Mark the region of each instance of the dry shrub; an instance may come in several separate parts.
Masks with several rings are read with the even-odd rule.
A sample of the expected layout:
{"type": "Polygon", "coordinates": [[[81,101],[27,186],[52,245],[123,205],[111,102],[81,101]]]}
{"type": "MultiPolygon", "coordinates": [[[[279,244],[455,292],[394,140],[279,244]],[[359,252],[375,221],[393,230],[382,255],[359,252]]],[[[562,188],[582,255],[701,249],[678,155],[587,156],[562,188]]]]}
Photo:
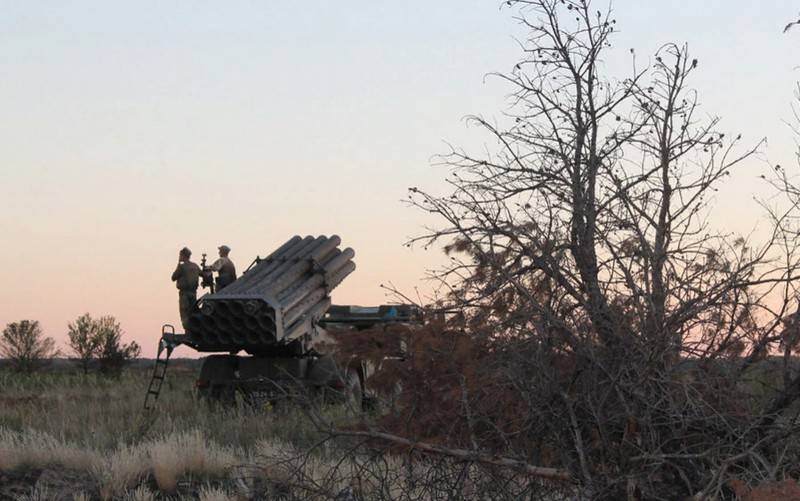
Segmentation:
{"type": "Polygon", "coordinates": [[[329,493],[338,494],[350,487],[355,473],[351,463],[346,457],[341,457],[328,458],[319,454],[310,454],[306,451],[299,450],[290,444],[274,442],[260,441],[255,450],[255,455],[258,459],[258,468],[264,480],[275,489],[279,491],[283,489],[295,489],[305,497],[310,498],[321,493],[329,493]]]}
{"type": "Polygon", "coordinates": [[[56,465],[75,470],[91,470],[100,460],[100,454],[91,449],[83,449],[64,442],[46,433],[31,431],[24,433],[15,432],[4,428],[0,428],[0,471],[7,471],[26,466],[42,467],[56,465]]]}
{"type": "Polygon", "coordinates": [[[235,501],[237,498],[226,491],[222,489],[216,487],[208,486],[204,486],[199,493],[199,501],[235,501]]]}
{"type": "Polygon", "coordinates": [[[181,475],[192,474],[213,478],[222,477],[230,466],[236,463],[236,454],[232,449],[220,446],[210,441],[198,430],[174,433],[134,446],[122,446],[110,454],[101,467],[94,471],[101,484],[101,493],[104,499],[119,495],[127,489],[138,484],[147,474],[152,474],[160,490],[169,493],[174,493],[181,475]]]}
{"type": "MultiPolygon", "coordinates": [[[[503,430],[513,430],[520,450],[530,449],[529,444],[520,442],[519,432],[525,428],[526,403],[515,386],[517,382],[506,370],[510,368],[506,353],[516,352],[515,358],[531,348],[522,342],[465,334],[463,330],[436,321],[421,327],[402,327],[382,328],[338,334],[337,338],[340,358],[354,356],[371,362],[378,368],[367,382],[368,388],[382,396],[391,395],[399,412],[386,413],[378,420],[384,429],[422,441],[468,447],[479,445],[485,449],[501,450],[509,444],[503,430]],[[386,347],[397,344],[400,339],[407,348],[402,360],[387,356],[386,347]]],[[[572,365],[566,356],[551,360],[560,371],[559,377],[568,377],[572,365]]],[[[549,375],[555,376],[558,371],[551,370],[549,375]]]]}
{"type": "Polygon", "coordinates": [[[169,493],[174,493],[177,488],[178,477],[185,471],[182,459],[182,451],[176,449],[173,444],[163,443],[159,443],[150,448],[153,471],[153,475],[158,486],[161,491],[169,493]]]}
{"type": "MultiPolygon", "coordinates": [[[[254,452],[255,456],[262,459],[259,465],[259,469],[262,476],[270,482],[279,484],[291,482],[292,472],[286,466],[285,459],[299,456],[302,452],[290,444],[282,442],[261,440],[256,445],[254,452]]],[[[247,477],[251,478],[256,475],[252,472],[242,472],[241,477],[247,477]]]]}
{"type": "MultiPolygon", "coordinates": [[[[415,442],[423,442],[491,457],[503,457],[570,472],[578,478],[583,465],[612,478],[607,485],[595,484],[595,496],[615,496],[621,481],[615,478],[614,469],[623,464],[640,476],[630,489],[665,495],[688,482],[699,484],[711,482],[705,454],[730,454],[728,441],[749,433],[748,440],[760,440],[749,427],[753,420],[751,410],[757,399],[747,395],[732,363],[703,363],[687,360],[665,370],[630,349],[611,380],[600,369],[601,348],[587,344],[580,356],[556,348],[546,339],[491,335],[493,323],[457,318],[448,323],[432,323],[420,328],[379,329],[338,334],[340,358],[359,357],[381,366],[368,381],[368,388],[385,393],[396,391],[394,408],[359,427],[364,433],[377,430],[415,442]],[[408,348],[404,360],[385,359],[383,349],[392,342],[387,337],[402,339],[408,348]],[[670,462],[675,467],[651,475],[650,462],[658,462],[663,455],[674,455],[670,462]],[[619,405],[608,404],[621,394],[619,405]]],[[[750,472],[749,482],[761,472],[745,459],[735,467],[750,472]]],[[[415,448],[400,444],[389,448],[395,454],[407,453],[415,448]]],[[[459,489],[469,487],[466,476],[459,489]]]]}
{"type": "Polygon", "coordinates": [[[236,463],[236,456],[230,449],[222,447],[208,441],[198,429],[193,431],[166,436],[147,445],[153,474],[158,486],[162,491],[171,493],[175,491],[179,477],[187,473],[198,474],[210,477],[222,477],[230,466],[236,463]]]}
{"type": "Polygon", "coordinates": [[[46,486],[39,485],[37,484],[31,488],[30,492],[21,496],[16,498],[16,501],[52,501],[53,499],[57,499],[56,493],[50,491],[50,489],[46,486]]]}
{"type": "MultiPolygon", "coordinates": [[[[264,443],[258,450],[256,465],[266,486],[263,492],[268,498],[316,500],[345,499],[381,499],[404,500],[440,499],[561,499],[551,496],[554,492],[537,485],[533,486],[529,480],[510,471],[495,471],[461,461],[430,457],[415,453],[396,454],[386,449],[338,449],[327,455],[264,443]]],[[[240,490],[251,494],[253,490],[240,490]]]]}
{"type": "Polygon", "coordinates": [[[124,497],[124,501],[153,501],[155,498],[154,494],[145,486],[141,485],[134,490],[126,493],[124,497]]]}
{"type": "Polygon", "coordinates": [[[102,499],[109,499],[125,492],[128,488],[137,484],[146,476],[150,469],[150,461],[146,450],[138,446],[121,446],[105,456],[103,462],[94,469],[94,475],[100,485],[100,491],[102,499]]]}
{"type": "Polygon", "coordinates": [[[376,388],[389,389],[399,381],[402,389],[396,397],[396,402],[402,409],[414,409],[414,419],[409,422],[407,413],[395,413],[386,415],[382,422],[388,429],[412,436],[419,440],[439,442],[445,440],[452,445],[466,445],[477,439],[476,433],[480,434],[482,439],[492,441],[488,435],[489,430],[478,432],[469,416],[493,414],[493,420],[509,421],[519,415],[519,401],[511,397],[508,390],[498,380],[499,374],[491,372],[493,351],[486,339],[468,336],[455,330],[445,328],[440,324],[433,324],[409,333],[407,338],[408,354],[403,362],[383,363],[371,381],[376,388]],[[491,395],[491,400],[481,397],[491,395]]]}
{"type": "Polygon", "coordinates": [[[76,471],[90,471],[97,481],[100,495],[103,499],[108,499],[145,493],[142,489],[127,494],[127,490],[140,484],[145,477],[152,474],[159,488],[164,492],[174,493],[180,476],[190,474],[208,478],[223,478],[230,467],[238,462],[244,454],[229,447],[221,446],[210,440],[198,430],[168,434],[144,443],[129,446],[122,444],[105,454],[93,449],[85,449],[38,431],[15,432],[0,428],[0,471],[8,471],[23,467],[42,468],[57,466],[76,471]]]}

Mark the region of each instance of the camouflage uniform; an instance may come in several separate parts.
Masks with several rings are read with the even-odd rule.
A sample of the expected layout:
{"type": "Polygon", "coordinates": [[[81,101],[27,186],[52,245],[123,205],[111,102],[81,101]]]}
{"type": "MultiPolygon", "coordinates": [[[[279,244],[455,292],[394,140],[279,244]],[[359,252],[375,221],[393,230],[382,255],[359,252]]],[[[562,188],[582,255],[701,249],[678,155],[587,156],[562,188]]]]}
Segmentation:
{"type": "Polygon", "coordinates": [[[179,310],[184,330],[188,329],[189,317],[194,309],[197,298],[197,289],[199,284],[200,268],[198,265],[188,260],[178,263],[178,265],[172,275],[172,280],[176,282],[176,286],[179,291],[179,310]]]}
{"type": "Polygon", "coordinates": [[[227,257],[219,257],[211,266],[211,270],[219,273],[216,282],[216,290],[219,291],[231,283],[236,280],[236,271],[233,262],[227,257]]]}

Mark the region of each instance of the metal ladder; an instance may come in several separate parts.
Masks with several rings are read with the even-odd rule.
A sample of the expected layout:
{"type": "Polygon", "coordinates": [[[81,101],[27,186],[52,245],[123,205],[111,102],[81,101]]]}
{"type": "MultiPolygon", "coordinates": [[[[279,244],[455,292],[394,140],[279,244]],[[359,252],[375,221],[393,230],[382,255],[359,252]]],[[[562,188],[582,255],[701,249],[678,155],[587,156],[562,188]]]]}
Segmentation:
{"type": "Polygon", "coordinates": [[[148,411],[153,410],[158,399],[165,378],[169,360],[173,350],[177,346],[172,342],[168,341],[167,336],[175,337],[175,328],[171,325],[167,324],[162,327],[162,336],[160,340],[154,367],[152,375],[145,398],[144,405],[144,410],[148,411]],[[161,358],[161,354],[166,350],[165,358],[161,358]]]}

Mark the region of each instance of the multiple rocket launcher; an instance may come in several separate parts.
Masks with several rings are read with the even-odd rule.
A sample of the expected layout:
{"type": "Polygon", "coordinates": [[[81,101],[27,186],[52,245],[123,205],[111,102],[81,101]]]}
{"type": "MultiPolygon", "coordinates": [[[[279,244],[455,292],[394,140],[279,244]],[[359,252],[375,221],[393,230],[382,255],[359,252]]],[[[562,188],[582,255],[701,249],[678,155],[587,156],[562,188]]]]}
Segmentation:
{"type": "Polygon", "coordinates": [[[350,248],[339,250],[341,239],[337,236],[302,237],[294,236],[266,258],[258,259],[234,282],[218,292],[203,296],[198,302],[199,310],[190,317],[187,333],[197,351],[256,351],[297,339],[312,332],[314,324],[322,317],[331,305],[329,294],[345,278],[355,270],[354,251],[350,248]]]}

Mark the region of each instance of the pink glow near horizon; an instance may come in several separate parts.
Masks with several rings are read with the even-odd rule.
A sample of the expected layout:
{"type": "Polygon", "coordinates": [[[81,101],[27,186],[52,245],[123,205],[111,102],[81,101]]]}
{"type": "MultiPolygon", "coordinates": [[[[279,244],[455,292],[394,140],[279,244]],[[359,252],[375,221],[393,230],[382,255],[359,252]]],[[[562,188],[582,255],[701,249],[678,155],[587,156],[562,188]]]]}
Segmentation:
{"type": "MultiPolygon", "coordinates": [[[[507,10],[498,10],[499,1],[465,0],[336,3],[331,2],[190,4],[112,4],[89,0],[70,4],[22,2],[7,6],[0,22],[0,110],[0,136],[0,263],[4,263],[0,293],[0,325],[23,319],[37,319],[63,347],[68,323],[83,313],[117,316],[130,339],[141,344],[144,356],[153,356],[162,323],[178,323],[177,294],[169,279],[178,249],[187,244],[198,257],[225,242],[240,271],[294,234],[340,234],[344,246],[354,247],[358,269],[333,294],[334,303],[377,304],[388,300],[379,284],[392,282],[403,291],[430,290],[423,273],[444,259],[437,250],[405,249],[403,243],[433,221],[401,204],[410,185],[442,190],[446,169],[429,167],[431,155],[447,151],[442,141],[482,149],[487,138],[462,124],[465,113],[500,116],[505,88],[499,81],[482,82],[485,72],[510,69],[520,53],[512,36],[521,33],[507,10]]],[[[794,139],[783,121],[790,120],[798,38],[781,34],[782,27],[797,14],[793,3],[770,10],[743,0],[650,3],[619,0],[614,5],[622,31],[617,42],[625,62],[608,61],[610,68],[627,68],[628,47],[637,47],[643,60],[666,40],[686,40],[701,62],[696,83],[705,111],[723,116],[723,127],[755,141],[766,134],[771,139],[766,157],[744,166],[720,196],[714,221],[732,230],[748,232],[758,224],[757,206],[750,200],[760,189],[758,176],[769,163],[794,164],[794,139]]],[[[193,356],[192,350],[182,349],[177,356],[193,356]]]]}

